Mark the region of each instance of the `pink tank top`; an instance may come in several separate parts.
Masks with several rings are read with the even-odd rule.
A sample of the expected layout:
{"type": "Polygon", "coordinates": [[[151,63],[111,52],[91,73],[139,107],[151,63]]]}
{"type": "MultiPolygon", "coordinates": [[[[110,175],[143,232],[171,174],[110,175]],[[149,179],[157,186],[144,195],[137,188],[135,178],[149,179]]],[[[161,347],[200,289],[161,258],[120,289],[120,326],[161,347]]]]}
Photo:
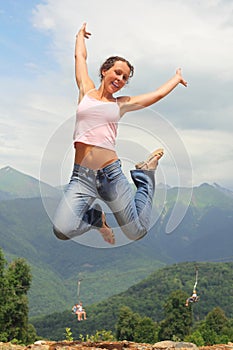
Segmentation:
{"type": "Polygon", "coordinates": [[[120,110],[117,102],[104,102],[96,99],[86,94],[81,101],[78,106],[76,115],[76,119],[75,128],[73,136],[74,143],[79,142],[104,148],[112,150],[115,150],[115,146],[117,133],[118,123],[120,119],[120,110]]]}

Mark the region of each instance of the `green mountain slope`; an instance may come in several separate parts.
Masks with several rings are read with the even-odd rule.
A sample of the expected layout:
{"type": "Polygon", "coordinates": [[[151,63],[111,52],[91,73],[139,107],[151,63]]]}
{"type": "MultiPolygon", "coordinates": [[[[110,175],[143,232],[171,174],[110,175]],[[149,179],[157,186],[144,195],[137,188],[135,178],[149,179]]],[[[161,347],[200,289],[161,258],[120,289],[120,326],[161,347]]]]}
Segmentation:
{"type": "MultiPolygon", "coordinates": [[[[144,278],[157,268],[177,262],[188,261],[233,261],[232,247],[233,243],[232,229],[233,225],[233,193],[216,185],[204,184],[193,189],[192,199],[184,218],[178,227],[169,235],[164,232],[179,191],[183,195],[180,195],[180,205],[187,205],[187,201],[189,189],[168,188],[166,194],[166,201],[164,205],[162,215],[157,218],[157,222],[147,235],[141,240],[125,246],[108,249],[97,249],[81,245],[71,241],[58,241],[52,233],[52,224],[48,217],[40,197],[35,197],[39,187],[39,181],[12,169],[4,168],[0,171],[0,179],[5,178],[4,187],[2,181],[0,189],[4,189],[5,196],[0,201],[0,232],[1,246],[8,261],[18,256],[26,258],[32,268],[33,280],[30,292],[30,315],[49,314],[55,311],[62,311],[74,303],[77,298],[77,282],[81,277],[81,295],[85,304],[91,304],[123,291],[144,278]],[[18,198],[22,192],[22,188],[27,194],[27,198],[18,198]],[[6,172],[10,173],[7,181],[6,172]]],[[[163,190],[158,188],[155,204],[157,212],[163,202],[163,190]]],[[[50,193],[51,198],[47,199],[47,203],[52,206],[57,199],[57,189],[52,188],[50,193]]]]}
{"type": "Polygon", "coordinates": [[[32,268],[33,278],[30,294],[30,314],[47,314],[56,310],[61,311],[75,302],[77,295],[77,280],[82,277],[82,290],[85,294],[85,301],[89,303],[98,301],[118,292],[122,291],[143,278],[156,268],[164,264],[156,257],[146,256],[147,246],[142,242],[139,249],[137,244],[115,249],[96,249],[80,245],[72,241],[63,242],[56,239],[52,232],[52,225],[44,210],[41,198],[32,198],[28,199],[18,199],[0,202],[0,228],[1,246],[7,259],[10,260],[18,256],[26,258],[32,268]],[[118,283],[118,274],[128,273],[130,277],[121,284],[118,283]],[[105,287],[101,286],[101,279],[105,279],[105,287]],[[135,262],[133,256],[138,256],[135,262]]]}
{"type": "Polygon", "coordinates": [[[232,291],[233,269],[233,263],[197,263],[191,262],[176,264],[157,270],[147,278],[122,293],[109,298],[106,300],[94,305],[86,306],[87,318],[85,322],[78,323],[75,316],[71,314],[70,309],[59,314],[52,314],[45,318],[34,318],[31,320],[36,328],[39,335],[43,337],[57,340],[62,339],[65,327],[70,327],[75,338],[78,339],[80,334],[95,334],[96,330],[106,329],[115,332],[115,324],[117,320],[119,309],[124,305],[130,307],[132,311],[151,318],[155,321],[160,321],[164,318],[163,305],[171,292],[181,290],[187,293],[187,297],[191,295],[195,281],[195,268],[198,267],[198,277],[197,291],[200,298],[199,302],[192,305],[194,317],[197,321],[203,319],[214,307],[218,306],[222,308],[228,318],[233,318],[233,295],[232,291]]]}
{"type": "Polygon", "coordinates": [[[45,183],[39,181],[33,177],[22,173],[8,166],[0,169],[0,199],[24,198],[41,197],[41,192],[47,196],[55,196],[59,195],[59,191],[51,186],[45,183]]]}

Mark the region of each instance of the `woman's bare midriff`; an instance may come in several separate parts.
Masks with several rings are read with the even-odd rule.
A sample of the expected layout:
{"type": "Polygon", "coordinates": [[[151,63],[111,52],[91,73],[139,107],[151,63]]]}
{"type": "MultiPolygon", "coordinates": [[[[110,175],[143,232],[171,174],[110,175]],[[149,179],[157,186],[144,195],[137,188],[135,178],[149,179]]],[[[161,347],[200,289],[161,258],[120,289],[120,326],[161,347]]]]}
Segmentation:
{"type": "Polygon", "coordinates": [[[116,152],[108,149],[86,144],[80,142],[76,142],[75,145],[75,163],[87,168],[95,170],[101,169],[110,164],[114,162],[118,159],[116,152]]]}

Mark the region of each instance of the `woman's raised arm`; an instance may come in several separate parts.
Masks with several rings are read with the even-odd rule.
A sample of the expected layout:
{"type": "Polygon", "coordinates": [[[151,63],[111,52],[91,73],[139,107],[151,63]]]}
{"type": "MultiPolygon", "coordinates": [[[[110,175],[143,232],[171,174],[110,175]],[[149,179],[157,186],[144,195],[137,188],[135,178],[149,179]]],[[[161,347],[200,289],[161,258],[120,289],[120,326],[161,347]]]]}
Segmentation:
{"type": "Polygon", "coordinates": [[[166,96],[174,89],[180,84],[187,86],[187,83],[182,76],[180,67],[176,71],[175,75],[165,83],[157,89],[151,92],[146,93],[141,95],[129,97],[127,101],[124,103],[122,103],[122,114],[126,113],[127,112],[144,108],[150,106],[166,96]]]}
{"type": "Polygon", "coordinates": [[[76,36],[75,51],[75,74],[76,80],[79,90],[79,100],[81,100],[85,93],[89,90],[93,88],[94,88],[94,84],[88,74],[87,59],[87,53],[85,39],[87,39],[90,37],[91,33],[86,30],[86,23],[84,23],[80,29],[76,36]]]}

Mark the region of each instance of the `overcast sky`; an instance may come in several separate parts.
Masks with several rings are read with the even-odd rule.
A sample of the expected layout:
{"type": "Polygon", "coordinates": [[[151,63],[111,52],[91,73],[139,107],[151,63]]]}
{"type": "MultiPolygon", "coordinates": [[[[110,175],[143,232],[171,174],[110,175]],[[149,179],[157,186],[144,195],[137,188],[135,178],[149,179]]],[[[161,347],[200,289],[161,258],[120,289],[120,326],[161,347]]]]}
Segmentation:
{"type": "Polygon", "coordinates": [[[177,67],[181,67],[184,77],[188,82],[188,87],[178,86],[170,95],[147,110],[129,113],[122,120],[122,126],[119,130],[119,153],[128,168],[137,160],[142,148],[146,152],[161,146],[165,148],[165,156],[161,163],[160,181],[172,186],[181,185],[199,185],[204,182],[215,183],[233,190],[233,45],[233,2],[229,0],[147,0],[143,1],[127,0],[110,1],[104,0],[43,0],[0,0],[0,90],[0,167],[9,166],[52,184],[57,184],[54,178],[54,173],[62,165],[63,181],[68,180],[73,162],[72,132],[77,99],[77,90],[74,77],[74,46],[76,33],[84,21],[93,35],[87,42],[89,72],[98,86],[98,70],[101,63],[109,56],[117,54],[125,57],[135,66],[135,75],[121,93],[132,95],[154,90],[173,75],[177,67]]]}

